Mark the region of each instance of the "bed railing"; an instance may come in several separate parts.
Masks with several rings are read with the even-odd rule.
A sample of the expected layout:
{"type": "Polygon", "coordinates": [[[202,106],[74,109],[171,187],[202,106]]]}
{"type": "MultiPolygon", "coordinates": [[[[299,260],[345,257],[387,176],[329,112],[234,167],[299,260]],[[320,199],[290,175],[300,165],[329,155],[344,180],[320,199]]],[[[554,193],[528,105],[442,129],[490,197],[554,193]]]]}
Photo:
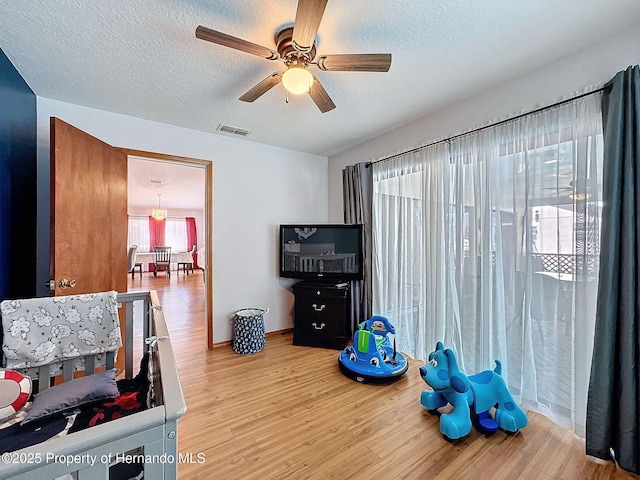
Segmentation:
{"type": "MultiPolygon", "coordinates": [[[[143,328],[142,339],[150,337],[152,318],[149,313],[152,301],[154,305],[160,305],[156,291],[144,291],[142,292],[135,292],[119,293],[117,297],[118,302],[124,306],[125,321],[124,336],[127,340],[124,345],[125,361],[125,376],[130,379],[133,375],[134,342],[132,341],[134,337],[134,324],[136,320],[134,317],[134,302],[140,302],[141,310],[138,318],[143,328]]],[[[165,324],[164,314],[162,314],[162,323],[165,324]]]]}

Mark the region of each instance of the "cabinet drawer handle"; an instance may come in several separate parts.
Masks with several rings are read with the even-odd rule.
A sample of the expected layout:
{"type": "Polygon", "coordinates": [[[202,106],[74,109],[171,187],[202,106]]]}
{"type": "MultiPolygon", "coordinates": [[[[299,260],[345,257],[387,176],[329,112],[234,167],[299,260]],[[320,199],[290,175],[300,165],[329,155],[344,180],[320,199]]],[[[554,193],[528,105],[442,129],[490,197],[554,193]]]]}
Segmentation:
{"type": "Polygon", "coordinates": [[[311,306],[317,311],[322,311],[325,307],[325,306],[323,303],[319,308],[315,303],[311,306]]]}
{"type": "Polygon", "coordinates": [[[316,322],[312,323],[312,325],[316,330],[320,330],[324,328],[325,326],[324,322],[323,324],[322,322],[319,327],[318,327],[316,323],[314,323],[316,322]]]}

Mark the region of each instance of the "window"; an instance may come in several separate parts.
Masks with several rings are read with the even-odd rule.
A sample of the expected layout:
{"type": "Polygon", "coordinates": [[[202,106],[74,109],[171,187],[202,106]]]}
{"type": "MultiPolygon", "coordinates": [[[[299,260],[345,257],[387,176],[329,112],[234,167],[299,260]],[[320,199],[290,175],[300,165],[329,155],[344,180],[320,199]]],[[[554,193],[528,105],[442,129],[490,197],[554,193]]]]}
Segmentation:
{"type": "MultiPolygon", "coordinates": [[[[128,245],[137,244],[139,252],[147,252],[151,251],[149,227],[149,218],[146,216],[129,216],[128,229],[128,245]]],[[[164,243],[172,247],[172,251],[188,251],[187,228],[185,218],[167,218],[165,224],[165,239],[164,243]]]]}
{"type": "Polygon", "coordinates": [[[184,218],[167,218],[165,228],[165,244],[171,246],[173,251],[187,251],[187,237],[186,222],[184,218]]]}
{"type": "Polygon", "coordinates": [[[128,245],[138,245],[138,252],[149,252],[151,249],[150,242],[149,221],[147,216],[129,216],[128,221],[128,245]]]}
{"type": "Polygon", "coordinates": [[[373,313],[385,316],[396,326],[398,350],[424,362],[439,340],[456,351],[461,369],[469,374],[493,368],[495,359],[502,361],[503,375],[513,395],[522,404],[583,435],[595,313],[601,206],[602,134],[599,93],[409,153],[373,165],[373,313]]]}

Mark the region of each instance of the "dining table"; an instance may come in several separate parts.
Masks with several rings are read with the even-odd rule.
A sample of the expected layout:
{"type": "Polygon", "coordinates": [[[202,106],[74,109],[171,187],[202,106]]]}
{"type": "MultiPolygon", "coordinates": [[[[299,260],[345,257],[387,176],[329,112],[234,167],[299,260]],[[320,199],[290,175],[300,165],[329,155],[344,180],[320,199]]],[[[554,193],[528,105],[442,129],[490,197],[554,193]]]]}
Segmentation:
{"type": "MultiPolygon", "coordinates": [[[[193,255],[189,252],[183,251],[177,252],[171,252],[171,263],[194,263],[193,255]]],[[[143,265],[155,262],[155,252],[137,252],[136,257],[136,263],[142,263],[143,265]]]]}

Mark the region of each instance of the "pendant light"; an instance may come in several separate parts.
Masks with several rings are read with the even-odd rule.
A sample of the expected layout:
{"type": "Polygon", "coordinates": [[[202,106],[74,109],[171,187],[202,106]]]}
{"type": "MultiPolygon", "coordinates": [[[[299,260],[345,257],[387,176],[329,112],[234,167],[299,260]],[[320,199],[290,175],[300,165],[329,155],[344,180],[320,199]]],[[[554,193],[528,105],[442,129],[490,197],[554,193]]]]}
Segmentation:
{"type": "Polygon", "coordinates": [[[152,209],[152,213],[151,215],[154,219],[159,220],[163,220],[167,218],[167,210],[165,209],[160,208],[160,200],[161,194],[157,194],[158,196],[158,208],[156,208],[152,209]]]}

